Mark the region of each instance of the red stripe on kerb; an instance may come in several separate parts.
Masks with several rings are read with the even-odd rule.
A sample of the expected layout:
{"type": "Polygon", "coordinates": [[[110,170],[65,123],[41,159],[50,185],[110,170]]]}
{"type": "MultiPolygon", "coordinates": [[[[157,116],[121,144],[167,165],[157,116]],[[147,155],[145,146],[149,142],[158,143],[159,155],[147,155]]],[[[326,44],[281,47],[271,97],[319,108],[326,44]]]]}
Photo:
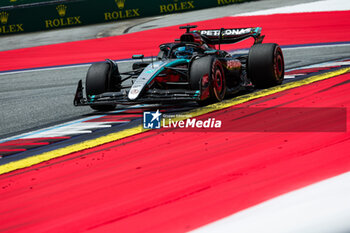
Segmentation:
{"type": "Polygon", "coordinates": [[[35,148],[51,144],[52,143],[68,139],[71,137],[46,137],[44,138],[38,138],[22,139],[18,139],[0,143],[0,151],[5,151],[1,153],[4,156],[6,156],[25,151],[32,148],[35,148]]]}

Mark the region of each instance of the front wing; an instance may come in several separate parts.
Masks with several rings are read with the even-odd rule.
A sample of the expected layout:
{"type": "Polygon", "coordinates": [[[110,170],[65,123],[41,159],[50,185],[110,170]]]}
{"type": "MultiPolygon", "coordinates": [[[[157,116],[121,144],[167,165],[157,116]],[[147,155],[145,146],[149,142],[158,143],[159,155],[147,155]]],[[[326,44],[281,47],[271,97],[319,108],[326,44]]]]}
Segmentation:
{"type": "Polygon", "coordinates": [[[147,91],[141,95],[141,97],[135,100],[129,100],[127,91],[115,92],[108,92],[97,95],[90,96],[89,98],[84,98],[83,93],[83,89],[82,82],[80,79],[77,89],[74,100],[74,106],[97,105],[102,105],[121,104],[128,105],[144,103],[173,103],[180,102],[199,101],[201,96],[200,90],[173,89],[166,90],[158,89],[152,89],[147,91]]]}

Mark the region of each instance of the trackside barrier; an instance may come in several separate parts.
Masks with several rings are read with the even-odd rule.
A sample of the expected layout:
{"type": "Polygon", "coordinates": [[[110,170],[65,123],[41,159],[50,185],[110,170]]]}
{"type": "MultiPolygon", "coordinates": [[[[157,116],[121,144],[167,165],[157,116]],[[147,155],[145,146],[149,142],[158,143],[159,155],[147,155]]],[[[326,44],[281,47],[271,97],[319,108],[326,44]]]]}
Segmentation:
{"type": "Polygon", "coordinates": [[[1,5],[0,10],[0,35],[6,35],[29,32],[57,29],[61,28],[109,22],[114,22],[126,19],[136,18],[168,14],[195,10],[232,4],[246,2],[251,0],[154,0],[150,1],[142,0],[45,0],[6,0],[10,2],[13,1],[13,5],[9,4],[1,5]],[[23,4],[14,4],[20,2],[23,4]]]}

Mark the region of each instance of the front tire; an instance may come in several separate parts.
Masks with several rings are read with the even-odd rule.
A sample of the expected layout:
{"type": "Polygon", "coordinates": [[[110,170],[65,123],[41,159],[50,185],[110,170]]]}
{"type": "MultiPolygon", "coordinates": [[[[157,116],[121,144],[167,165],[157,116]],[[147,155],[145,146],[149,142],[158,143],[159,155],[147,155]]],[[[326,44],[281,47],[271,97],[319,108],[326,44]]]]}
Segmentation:
{"type": "Polygon", "coordinates": [[[265,44],[256,44],[252,46],[249,52],[247,64],[247,73],[248,77],[257,88],[265,88],[274,86],[279,85],[283,82],[284,76],[284,61],[283,54],[281,48],[277,44],[271,43],[265,44]]]}
{"type": "MultiPolygon", "coordinates": [[[[100,62],[102,63],[95,63],[91,65],[87,73],[86,80],[86,97],[87,95],[88,99],[92,97],[90,96],[101,94],[108,91],[109,87],[109,78],[111,66],[109,63],[105,62],[100,62]]],[[[95,110],[100,111],[111,111],[115,109],[116,105],[114,104],[110,104],[108,105],[91,105],[90,107],[95,110]]]]}

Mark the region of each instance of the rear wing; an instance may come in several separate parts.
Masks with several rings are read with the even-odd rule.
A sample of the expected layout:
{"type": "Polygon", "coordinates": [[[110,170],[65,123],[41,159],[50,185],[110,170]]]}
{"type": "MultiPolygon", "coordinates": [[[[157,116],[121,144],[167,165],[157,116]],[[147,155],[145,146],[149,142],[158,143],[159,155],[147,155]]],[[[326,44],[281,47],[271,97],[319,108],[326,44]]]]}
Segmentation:
{"type": "Polygon", "coordinates": [[[226,44],[235,43],[251,37],[253,37],[255,41],[255,44],[260,43],[261,43],[265,36],[261,36],[261,28],[259,27],[255,27],[253,28],[245,28],[223,29],[224,28],[219,29],[199,30],[194,32],[199,33],[205,42],[209,44],[226,44]]]}

